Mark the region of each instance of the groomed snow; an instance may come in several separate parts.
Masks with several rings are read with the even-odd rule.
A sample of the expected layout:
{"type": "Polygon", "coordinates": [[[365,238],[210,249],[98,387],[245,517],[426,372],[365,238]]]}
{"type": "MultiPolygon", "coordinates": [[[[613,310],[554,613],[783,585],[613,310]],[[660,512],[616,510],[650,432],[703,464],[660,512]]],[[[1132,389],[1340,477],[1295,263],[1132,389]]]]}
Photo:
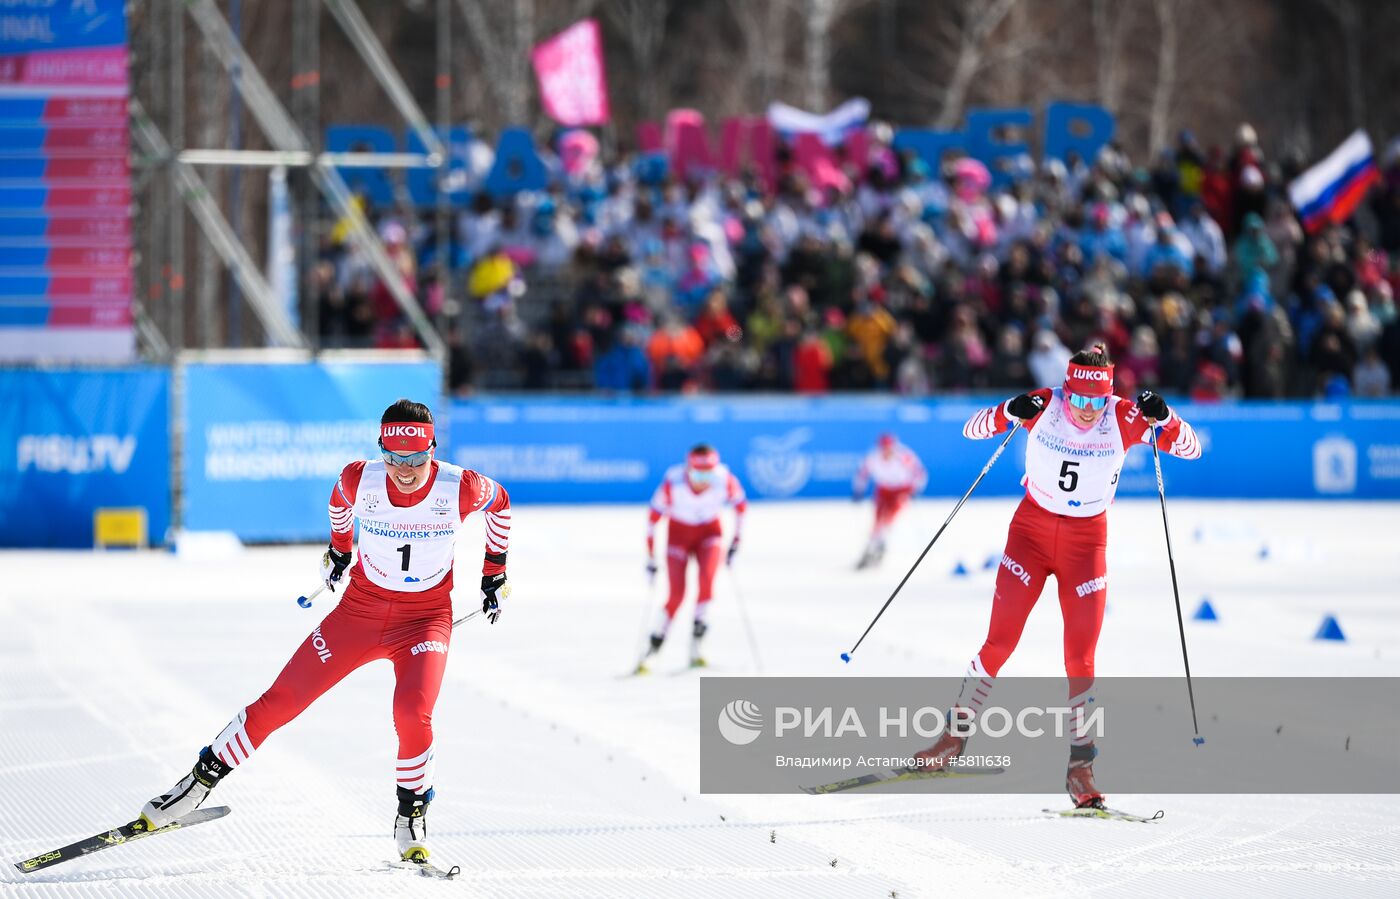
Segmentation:
{"type": "MultiPolygon", "coordinates": [[[[11,863],[132,818],[143,801],[173,782],[236,710],[257,697],[334,600],[324,595],[309,612],[293,601],[314,585],[319,546],[259,548],[203,560],[166,553],[0,552],[0,897],[465,895],[503,897],[875,897],[1109,894],[1393,895],[1400,878],[1400,796],[1112,796],[1115,806],[1168,812],[1156,825],[1047,820],[1036,813],[1064,795],[952,797],[852,794],[829,796],[698,796],[697,675],[683,670],[685,639],[673,639],[651,678],[625,679],[662,590],[647,591],[642,571],[643,509],[606,507],[518,507],[510,558],[514,594],[499,625],[473,620],[457,631],[436,722],[438,799],[429,818],[438,859],[464,868],[457,883],[431,882],[390,868],[395,744],[389,707],[392,673],[387,661],[362,668],[275,736],[214,795],[235,811],[226,819],[22,876],[11,863]]],[[[959,675],[985,634],[993,574],[982,563],[1000,553],[1013,500],[971,501],[848,666],[839,661],[949,511],[951,499],[921,500],[899,524],[883,569],[854,572],[870,508],[836,501],[754,505],[734,572],[721,572],[708,651],[716,675],[748,673],[753,668],[734,595],[741,588],[769,675],[959,675]]],[[[1169,506],[1186,615],[1208,594],[1221,621],[1186,624],[1195,675],[1400,675],[1400,606],[1393,584],[1396,505],[1179,502],[1169,506]],[[1311,639],[1325,613],[1336,614],[1348,638],[1344,644],[1311,639]]],[[[1157,502],[1123,501],[1111,513],[1109,609],[1097,659],[1099,675],[1179,675],[1181,659],[1157,502]]],[[[1059,609],[1049,588],[1004,675],[1061,673],[1059,609]]],[[[480,523],[473,522],[459,557],[459,615],[474,605],[480,523]]]]}

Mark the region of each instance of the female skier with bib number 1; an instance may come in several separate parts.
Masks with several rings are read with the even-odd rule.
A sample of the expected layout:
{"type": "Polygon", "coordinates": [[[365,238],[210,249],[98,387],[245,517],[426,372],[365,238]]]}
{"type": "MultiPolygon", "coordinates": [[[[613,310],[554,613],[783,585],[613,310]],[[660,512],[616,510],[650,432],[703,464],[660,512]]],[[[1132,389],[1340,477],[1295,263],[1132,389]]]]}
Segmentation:
{"type": "MultiPolygon", "coordinates": [[[[1064,655],[1071,709],[1080,711],[1091,698],[1095,652],[1107,599],[1107,508],[1113,501],[1126,452],[1137,443],[1150,445],[1156,428],[1158,449],[1184,459],[1198,459],[1202,450],[1195,431],[1150,390],[1140,393],[1135,404],[1113,395],[1113,367],[1102,343],[1071,357],[1064,386],[1033,391],[976,414],[963,426],[966,438],[987,439],[1012,427],[1012,418],[1021,419],[1028,433],[1024,496],[1012,519],[997,578],[987,639],[968,667],[957,703],[950,712],[948,729],[935,745],[915,755],[924,770],[938,770],[963,752],[967,739],[953,721],[971,722],[986,704],[997,674],[1017,644],[1029,614],[1051,573],[1056,577],[1064,625],[1064,655]]],[[[1097,750],[1077,714],[1072,713],[1070,757],[1066,787],[1077,808],[1105,808],[1104,798],[1094,784],[1092,765],[1097,750]]]]}
{"type": "Polygon", "coordinates": [[[395,772],[398,807],[394,831],[400,858],[429,868],[425,814],[433,798],[434,756],[432,712],[441,687],[452,630],[453,559],[460,522],[477,510],[486,517],[486,546],[480,592],[483,613],[493,625],[509,592],[505,569],[511,518],[510,500],[504,488],[486,476],[434,459],[433,418],[427,406],[402,398],[382,414],[379,459],[346,465],[330,495],[331,542],[321,561],[321,575],[330,591],[345,583],[341,601],[304,640],[266,693],[241,711],[200,755],[194,768],[170,790],[146,803],[139,819],[152,831],[196,810],[222,778],[246,762],[271,733],[290,721],[348,674],[370,661],[389,658],[394,666],[393,718],[399,744],[395,772]],[[360,520],[359,561],[350,569],[354,519],[360,520]]]}

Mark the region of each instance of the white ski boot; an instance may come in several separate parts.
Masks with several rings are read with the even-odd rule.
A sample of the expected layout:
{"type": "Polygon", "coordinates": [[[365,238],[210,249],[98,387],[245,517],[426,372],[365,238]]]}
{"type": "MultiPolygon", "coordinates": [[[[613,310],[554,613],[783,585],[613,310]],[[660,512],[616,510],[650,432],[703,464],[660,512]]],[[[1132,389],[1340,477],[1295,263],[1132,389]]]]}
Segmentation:
{"type": "Polygon", "coordinates": [[[703,657],[700,650],[702,639],[709,627],[703,620],[695,620],[693,626],[690,653],[690,668],[702,668],[707,666],[707,662],[703,657]]]}
{"type": "Polygon", "coordinates": [[[146,803],[138,818],[148,830],[155,830],[168,824],[200,807],[217,784],[231,769],[217,758],[210,747],[206,746],[201,752],[194,768],[168,791],[146,803]]]}
{"type": "Polygon", "coordinates": [[[432,788],[421,794],[398,786],[397,790],[398,810],[395,821],[394,834],[401,860],[419,863],[427,862],[431,854],[426,844],[427,835],[426,814],[429,805],[435,796],[432,788]]]}
{"type": "Polygon", "coordinates": [[[1092,764],[1097,755],[1097,750],[1093,742],[1080,746],[1072,746],[1067,772],[1066,789],[1077,809],[1087,808],[1102,809],[1106,807],[1105,798],[1095,785],[1092,764]]]}
{"type": "Polygon", "coordinates": [[[639,662],[633,673],[635,675],[644,675],[650,673],[648,662],[659,650],[664,643],[665,635],[663,634],[654,633],[649,636],[649,648],[639,662]]]}
{"type": "Polygon", "coordinates": [[[885,545],[883,539],[877,539],[871,541],[856,566],[857,570],[862,570],[869,567],[879,566],[883,558],[885,550],[885,545]]]}

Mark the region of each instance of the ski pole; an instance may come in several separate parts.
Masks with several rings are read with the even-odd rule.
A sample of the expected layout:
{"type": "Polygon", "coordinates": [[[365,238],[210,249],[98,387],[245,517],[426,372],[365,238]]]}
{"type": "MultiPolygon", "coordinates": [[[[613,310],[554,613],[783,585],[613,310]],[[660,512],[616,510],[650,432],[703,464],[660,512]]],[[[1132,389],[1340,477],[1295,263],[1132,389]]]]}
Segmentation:
{"type": "Polygon", "coordinates": [[[645,646],[649,632],[653,606],[656,580],[656,572],[648,568],[648,580],[646,588],[643,594],[643,606],[639,632],[635,645],[640,648],[645,646]]]}
{"type": "Polygon", "coordinates": [[[1198,746],[1205,742],[1199,731],[1192,683],[1177,579],[1171,542],[1165,499],[1164,485],[1158,443],[1161,428],[1154,422],[1152,430],[1153,437],[1152,446],[1157,486],[1160,500],[1166,543],[1181,644],[1194,731],[1193,743],[1198,746]]]}
{"type": "Polygon", "coordinates": [[[848,664],[852,656],[895,598],[972,493],[991,469],[1022,424],[1021,420],[1017,419],[1005,438],[992,455],[977,477],[952,510],[947,518],[886,601],[859,639],[849,651],[841,653],[841,659],[848,664]]]}
{"type": "Polygon", "coordinates": [[[755,634],[746,611],[742,592],[739,587],[738,581],[731,566],[725,565],[728,570],[731,584],[744,628],[746,632],[757,672],[762,673],[763,667],[755,634]]]}
{"type": "MultiPolygon", "coordinates": [[[[299,596],[296,603],[303,608],[310,608],[312,605],[312,600],[325,590],[326,586],[323,584],[308,595],[299,596]]],[[[482,610],[478,609],[453,622],[452,627],[455,628],[465,622],[481,614],[482,610]]]]}
{"type": "Polygon", "coordinates": [[[308,595],[302,595],[297,598],[297,604],[303,608],[311,608],[313,600],[326,589],[326,585],[323,583],[308,595]]]}

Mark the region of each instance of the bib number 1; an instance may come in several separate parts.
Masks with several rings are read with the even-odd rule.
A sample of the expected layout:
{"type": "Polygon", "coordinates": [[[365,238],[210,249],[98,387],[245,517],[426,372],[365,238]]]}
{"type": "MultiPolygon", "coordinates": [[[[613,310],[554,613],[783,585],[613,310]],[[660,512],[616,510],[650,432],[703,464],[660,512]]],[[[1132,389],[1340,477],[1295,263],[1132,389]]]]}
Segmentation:
{"type": "Polygon", "coordinates": [[[402,556],[401,570],[408,572],[410,565],[411,544],[406,544],[396,549],[402,556]]]}

